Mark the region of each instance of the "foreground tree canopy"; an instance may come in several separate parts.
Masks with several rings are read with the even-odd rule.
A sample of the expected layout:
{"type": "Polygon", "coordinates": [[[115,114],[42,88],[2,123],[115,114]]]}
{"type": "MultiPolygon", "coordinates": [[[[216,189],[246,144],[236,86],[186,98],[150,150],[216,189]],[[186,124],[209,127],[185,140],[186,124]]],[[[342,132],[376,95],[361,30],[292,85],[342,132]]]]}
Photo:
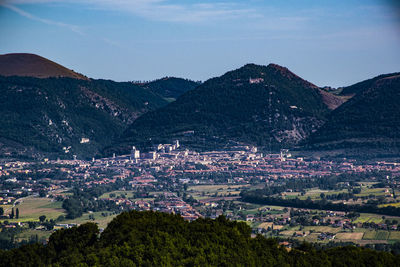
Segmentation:
{"type": "Polygon", "coordinates": [[[341,247],[324,250],[316,250],[309,245],[305,245],[289,252],[272,239],[267,239],[261,236],[251,238],[251,228],[242,222],[230,221],[221,216],[215,220],[209,219],[201,219],[191,222],[183,220],[180,216],[156,212],[147,212],[129,211],[121,214],[112,221],[100,236],[97,225],[90,223],[68,229],[58,231],[52,234],[47,245],[36,244],[23,246],[17,249],[6,251],[0,251],[0,266],[400,266],[400,257],[389,253],[354,247],[341,247]]]}

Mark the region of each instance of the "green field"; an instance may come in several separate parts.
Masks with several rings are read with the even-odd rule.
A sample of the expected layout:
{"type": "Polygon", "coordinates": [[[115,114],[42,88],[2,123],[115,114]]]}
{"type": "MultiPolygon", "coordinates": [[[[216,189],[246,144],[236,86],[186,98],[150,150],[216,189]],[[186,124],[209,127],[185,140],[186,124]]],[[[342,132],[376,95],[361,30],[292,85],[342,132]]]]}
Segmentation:
{"type": "Polygon", "coordinates": [[[110,196],[110,194],[115,194],[115,197],[113,198],[118,198],[122,195],[123,195],[127,198],[133,198],[134,196],[134,191],[111,191],[113,192],[104,193],[104,194],[100,196],[100,199],[108,198],[112,198],[110,196]]]}
{"type": "MultiPolygon", "coordinates": [[[[19,209],[19,219],[6,219],[10,222],[18,222],[35,221],[39,221],[39,216],[45,215],[47,219],[57,219],[61,215],[65,215],[65,211],[62,208],[62,202],[58,202],[51,199],[45,198],[32,197],[28,197],[23,199],[21,203],[15,206],[14,210],[19,209]]],[[[8,213],[8,215],[11,211],[11,208],[8,213]]]]}
{"type": "Polygon", "coordinates": [[[22,233],[18,234],[16,238],[18,242],[19,241],[25,240],[29,241],[30,237],[33,236],[37,235],[39,240],[43,238],[47,239],[53,232],[54,231],[45,231],[41,230],[27,229],[29,230],[24,230],[22,233]]]}
{"type": "Polygon", "coordinates": [[[321,193],[323,193],[326,195],[330,195],[342,193],[346,193],[349,191],[345,190],[340,190],[332,191],[317,189],[313,189],[309,190],[302,196],[297,197],[302,200],[304,200],[308,198],[309,197],[314,200],[320,200],[321,198],[321,193]]]}
{"type": "Polygon", "coordinates": [[[368,231],[365,231],[363,238],[363,239],[368,240],[374,240],[376,235],[376,231],[370,230],[366,230],[368,231]]]}
{"type": "MultiPolygon", "coordinates": [[[[372,230],[366,230],[363,237],[364,240],[385,240],[389,239],[389,234],[392,234],[387,231],[381,230],[376,231],[372,230]]],[[[394,234],[392,239],[396,239],[396,238],[400,237],[400,235],[398,235],[394,234]]]]}
{"type": "Polygon", "coordinates": [[[342,230],[338,227],[324,226],[306,226],[305,225],[304,230],[307,231],[313,230],[314,232],[325,233],[336,233],[342,230]]]}
{"type": "Polygon", "coordinates": [[[343,240],[360,240],[362,239],[364,234],[361,232],[340,232],[342,233],[337,233],[336,238],[336,239],[343,240]]]}
{"type": "Polygon", "coordinates": [[[375,238],[377,240],[387,240],[389,236],[389,232],[387,231],[377,231],[375,238]]]}
{"type": "Polygon", "coordinates": [[[386,206],[400,207],[400,202],[396,202],[398,203],[392,203],[382,204],[377,207],[388,207],[386,206]]]}
{"type": "Polygon", "coordinates": [[[190,186],[187,191],[191,194],[194,195],[213,195],[216,193],[219,195],[226,195],[230,193],[233,195],[235,195],[239,194],[242,188],[247,187],[247,185],[197,185],[193,186],[190,186]]]}
{"type": "Polygon", "coordinates": [[[190,186],[187,191],[190,195],[191,195],[196,199],[200,199],[205,197],[209,197],[217,195],[218,196],[229,196],[227,195],[234,196],[239,195],[242,188],[249,186],[247,185],[198,185],[194,186],[190,186]]]}
{"type": "Polygon", "coordinates": [[[388,239],[393,240],[400,240],[400,231],[391,231],[388,239]]]}
{"type": "Polygon", "coordinates": [[[356,194],[356,196],[360,197],[364,196],[368,196],[372,194],[372,195],[379,196],[385,195],[385,188],[367,188],[363,187],[361,192],[360,194],[356,194]]]}
{"type": "Polygon", "coordinates": [[[373,222],[377,224],[383,222],[382,215],[372,214],[365,213],[361,213],[360,216],[353,222],[356,223],[373,222]]]}
{"type": "MultiPolygon", "coordinates": [[[[116,214],[110,215],[105,217],[101,215],[104,212],[95,212],[91,213],[84,213],[81,217],[69,220],[66,220],[61,223],[71,223],[82,224],[88,222],[94,222],[98,224],[99,228],[106,228],[107,224],[114,218],[118,215],[114,215],[116,214]],[[90,219],[89,220],[89,215],[93,215],[95,219],[94,221],[90,219]]],[[[104,213],[108,213],[110,212],[106,212],[104,213]]]]}

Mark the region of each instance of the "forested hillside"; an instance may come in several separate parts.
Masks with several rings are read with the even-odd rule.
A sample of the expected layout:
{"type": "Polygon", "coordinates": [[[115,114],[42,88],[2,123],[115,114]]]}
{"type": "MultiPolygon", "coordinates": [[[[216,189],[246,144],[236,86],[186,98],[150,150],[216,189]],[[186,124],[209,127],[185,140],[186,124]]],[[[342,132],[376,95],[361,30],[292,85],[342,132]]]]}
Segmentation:
{"type": "Polygon", "coordinates": [[[161,96],[170,100],[170,101],[174,100],[186,92],[192,90],[197,87],[200,83],[189,80],[180,78],[172,77],[167,77],[159,79],[150,82],[144,83],[136,83],[141,87],[149,90],[161,96]]]}
{"type": "Polygon", "coordinates": [[[340,247],[323,250],[317,250],[306,244],[289,252],[274,240],[258,236],[252,239],[250,227],[246,223],[230,221],[222,217],[215,219],[199,219],[192,222],[184,221],[179,215],[175,215],[156,212],[147,212],[129,211],[121,214],[112,221],[99,237],[99,230],[95,224],[90,223],[68,229],[58,231],[52,234],[47,245],[34,244],[25,246],[9,251],[0,251],[0,266],[150,266],[343,266],[400,266],[400,257],[389,253],[354,247],[340,247]]]}
{"type": "Polygon", "coordinates": [[[346,153],[354,153],[360,155],[374,154],[387,155],[399,154],[400,148],[400,75],[383,76],[378,79],[365,81],[363,84],[368,87],[361,86],[363,89],[355,90],[358,92],[355,96],[331,113],[326,123],[314,134],[309,138],[307,149],[312,150],[331,150],[346,149],[346,153]]]}
{"type": "Polygon", "coordinates": [[[367,90],[372,87],[375,83],[376,82],[381,79],[395,76],[400,75],[400,73],[391,73],[389,74],[383,74],[376,77],[359,82],[350,86],[348,86],[344,87],[340,93],[340,94],[344,96],[348,96],[355,95],[355,94],[363,92],[365,90],[367,90]]]}
{"type": "Polygon", "coordinates": [[[104,80],[87,80],[67,78],[56,78],[8,77],[0,76],[0,151],[3,156],[43,157],[45,155],[72,158],[72,154],[81,157],[90,157],[95,155],[126,129],[138,116],[167,104],[163,98],[149,91],[129,83],[120,83],[104,80]]]}
{"type": "Polygon", "coordinates": [[[336,97],[328,92],[322,92],[319,88],[295,75],[286,68],[273,64],[263,66],[248,64],[241,68],[227,73],[221,77],[210,79],[195,89],[189,91],[167,106],[156,111],[147,113],[134,122],[115,145],[106,150],[108,154],[112,152],[123,153],[127,151],[131,145],[145,147],[155,143],[170,142],[174,139],[178,138],[188,147],[203,149],[221,148],[231,143],[241,142],[275,149],[291,147],[303,140],[322,125],[330,111],[330,107],[325,101],[336,97]]]}

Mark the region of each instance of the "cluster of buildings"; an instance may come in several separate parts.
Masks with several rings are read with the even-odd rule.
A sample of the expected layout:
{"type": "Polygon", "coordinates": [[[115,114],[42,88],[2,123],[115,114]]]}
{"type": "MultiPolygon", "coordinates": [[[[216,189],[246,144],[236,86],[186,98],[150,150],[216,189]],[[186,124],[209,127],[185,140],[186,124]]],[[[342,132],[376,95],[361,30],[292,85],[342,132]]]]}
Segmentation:
{"type": "MultiPolygon", "coordinates": [[[[358,173],[376,171],[387,171],[393,176],[400,176],[400,163],[383,161],[372,163],[360,163],[354,160],[343,159],[339,161],[318,160],[301,157],[293,157],[289,150],[282,150],[278,153],[266,155],[253,146],[234,146],[225,150],[198,152],[182,148],[178,140],[170,144],[158,144],[149,152],[142,152],[132,146],[131,154],[87,161],[75,159],[71,160],[47,160],[40,162],[26,162],[20,161],[0,163],[0,204],[10,204],[20,197],[28,195],[39,195],[43,191],[56,197],[64,190],[71,188],[75,184],[87,187],[115,184],[121,180],[126,183],[125,190],[140,190],[144,188],[155,191],[166,192],[173,192],[184,185],[209,184],[223,183],[228,184],[251,184],[251,180],[268,183],[286,178],[314,177],[347,173],[358,173]]],[[[190,207],[170,197],[169,204],[163,203],[151,203],[150,207],[182,214],[188,218],[199,216],[190,207]]],[[[136,207],[141,203],[123,203],[136,207]]],[[[205,206],[213,201],[199,202],[205,206]]],[[[233,199],[229,195],[222,199],[233,199]]]]}

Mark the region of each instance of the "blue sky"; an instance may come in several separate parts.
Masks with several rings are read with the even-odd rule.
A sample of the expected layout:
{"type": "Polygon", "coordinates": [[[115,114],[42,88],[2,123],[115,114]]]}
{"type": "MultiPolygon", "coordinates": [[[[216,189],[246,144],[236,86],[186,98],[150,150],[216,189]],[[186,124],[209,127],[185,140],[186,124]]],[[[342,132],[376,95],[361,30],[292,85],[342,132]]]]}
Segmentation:
{"type": "Polygon", "coordinates": [[[174,76],[203,80],[217,76],[248,63],[253,63],[266,65],[273,62],[287,67],[300,76],[320,86],[330,85],[335,87],[348,85],[384,73],[400,71],[400,7],[390,0],[254,0],[246,1],[226,0],[204,1],[182,0],[19,0],[12,1],[0,0],[0,54],[19,52],[36,53],[93,78],[105,78],[119,81],[156,79],[165,76],[174,76]]]}

